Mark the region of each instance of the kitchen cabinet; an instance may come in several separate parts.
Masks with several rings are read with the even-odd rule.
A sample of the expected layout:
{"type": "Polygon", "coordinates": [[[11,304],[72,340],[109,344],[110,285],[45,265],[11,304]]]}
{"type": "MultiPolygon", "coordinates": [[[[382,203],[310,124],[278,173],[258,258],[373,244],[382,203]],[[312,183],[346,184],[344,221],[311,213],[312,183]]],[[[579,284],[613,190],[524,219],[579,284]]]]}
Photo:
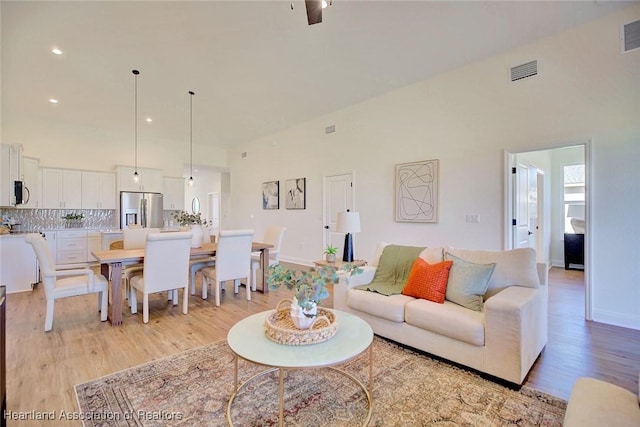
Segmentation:
{"type": "Polygon", "coordinates": [[[22,151],[22,146],[18,145],[0,144],[0,206],[15,206],[14,182],[20,179],[20,167],[22,151]]]}
{"type": "Polygon", "coordinates": [[[81,203],[83,209],[117,209],[116,196],[116,177],[115,173],[82,171],[82,192],[81,203]]]}
{"type": "Polygon", "coordinates": [[[52,209],[82,209],[81,199],[82,195],[82,175],[81,171],[76,170],[56,169],[42,168],[42,207],[52,209]]]}
{"type": "Polygon", "coordinates": [[[0,236],[0,254],[0,283],[6,285],[8,293],[27,291],[32,291],[32,285],[38,282],[38,271],[36,255],[31,245],[25,241],[26,234],[10,234],[0,236]]]}
{"type": "Polygon", "coordinates": [[[163,189],[162,171],[158,169],[142,168],[137,169],[140,178],[138,183],[134,182],[133,177],[136,168],[125,166],[117,166],[118,192],[124,191],[141,192],[153,192],[162,193],[163,189]]]}
{"type": "Polygon", "coordinates": [[[56,264],[60,265],[77,264],[83,264],[87,262],[88,240],[87,242],[88,235],[87,230],[59,230],[55,232],[56,236],[56,264]]]}
{"type": "Polygon", "coordinates": [[[23,182],[23,203],[16,207],[31,209],[37,208],[40,206],[39,177],[39,160],[35,158],[23,157],[22,160],[22,169],[21,167],[22,174],[21,178],[23,182]]]}
{"type": "Polygon", "coordinates": [[[88,231],[87,236],[87,262],[94,263],[98,260],[92,255],[92,252],[102,250],[102,233],[97,231],[88,231]]]}
{"type": "Polygon", "coordinates": [[[185,179],[181,178],[163,177],[163,210],[184,210],[185,186],[185,179]]]}

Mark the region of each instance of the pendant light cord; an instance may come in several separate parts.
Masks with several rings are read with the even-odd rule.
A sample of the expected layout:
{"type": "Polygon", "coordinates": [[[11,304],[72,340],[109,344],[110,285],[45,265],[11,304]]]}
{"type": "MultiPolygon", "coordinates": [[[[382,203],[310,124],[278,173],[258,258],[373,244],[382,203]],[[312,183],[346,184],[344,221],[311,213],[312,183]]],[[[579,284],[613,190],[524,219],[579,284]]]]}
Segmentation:
{"type": "Polygon", "coordinates": [[[190,99],[190,179],[189,177],[190,183],[193,183],[193,147],[192,143],[193,129],[193,124],[192,105],[193,95],[195,95],[194,91],[189,91],[190,99]]]}
{"type": "Polygon", "coordinates": [[[138,123],[137,119],[138,107],[137,86],[138,76],[140,73],[139,71],[134,69],[132,72],[135,76],[134,91],[134,164],[135,166],[134,171],[134,175],[137,175],[137,148],[138,130],[137,123],[138,123]]]}

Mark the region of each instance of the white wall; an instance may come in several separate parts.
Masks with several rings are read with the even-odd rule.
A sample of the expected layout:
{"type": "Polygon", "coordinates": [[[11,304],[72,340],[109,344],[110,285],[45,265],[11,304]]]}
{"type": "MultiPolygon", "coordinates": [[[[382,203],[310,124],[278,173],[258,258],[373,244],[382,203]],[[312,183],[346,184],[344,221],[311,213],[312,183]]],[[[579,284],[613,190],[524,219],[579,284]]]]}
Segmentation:
{"type": "Polygon", "coordinates": [[[430,246],[447,245],[475,248],[500,249],[503,241],[503,150],[516,152],[549,148],[570,141],[592,138],[594,191],[592,200],[594,319],[639,328],[640,276],[634,217],[640,209],[639,170],[635,164],[640,156],[640,87],[637,78],[640,67],[640,52],[620,55],[619,26],[640,18],[640,6],[635,5],[622,12],[531,44],[378,97],[254,142],[228,153],[232,180],[232,226],[262,228],[275,222],[288,227],[281,255],[283,259],[311,261],[322,255],[322,178],[327,174],[355,171],[356,208],[361,214],[362,232],[355,235],[356,257],[371,259],[378,240],[430,246]],[[394,164],[424,159],[440,159],[440,221],[436,224],[394,223],[394,164]],[[260,184],[264,181],[289,179],[307,176],[307,209],[303,211],[261,210],[260,184]],[[508,78],[509,68],[537,58],[540,75],[511,84],[508,78]],[[466,224],[466,214],[480,214],[480,224],[466,224]],[[324,128],[335,123],[337,132],[325,136],[324,128]],[[241,159],[240,151],[249,153],[241,159]]]}

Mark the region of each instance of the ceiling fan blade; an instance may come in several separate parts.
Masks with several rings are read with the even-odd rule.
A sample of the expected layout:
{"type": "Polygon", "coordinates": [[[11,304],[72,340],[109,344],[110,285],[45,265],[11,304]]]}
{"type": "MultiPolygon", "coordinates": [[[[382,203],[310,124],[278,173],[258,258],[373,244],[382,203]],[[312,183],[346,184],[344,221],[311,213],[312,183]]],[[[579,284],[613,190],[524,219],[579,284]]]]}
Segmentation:
{"type": "Polygon", "coordinates": [[[307,14],[308,24],[311,25],[322,22],[322,0],[305,0],[306,10],[307,14]]]}

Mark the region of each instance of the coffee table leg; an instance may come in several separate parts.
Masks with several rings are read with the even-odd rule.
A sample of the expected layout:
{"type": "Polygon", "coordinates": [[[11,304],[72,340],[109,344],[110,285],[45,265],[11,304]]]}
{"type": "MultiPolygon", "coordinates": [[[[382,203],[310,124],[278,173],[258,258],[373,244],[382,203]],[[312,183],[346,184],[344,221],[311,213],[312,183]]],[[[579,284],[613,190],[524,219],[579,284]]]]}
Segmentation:
{"type": "Polygon", "coordinates": [[[284,383],[284,371],[283,367],[278,369],[279,373],[279,426],[281,427],[284,425],[283,422],[283,407],[284,401],[283,397],[284,383]]]}
{"type": "Polygon", "coordinates": [[[369,391],[371,395],[371,396],[373,400],[373,345],[369,345],[369,375],[370,373],[369,380],[369,391]]]}
{"type": "Polygon", "coordinates": [[[234,355],[234,393],[238,391],[238,359],[239,359],[237,355],[234,355]]]}

